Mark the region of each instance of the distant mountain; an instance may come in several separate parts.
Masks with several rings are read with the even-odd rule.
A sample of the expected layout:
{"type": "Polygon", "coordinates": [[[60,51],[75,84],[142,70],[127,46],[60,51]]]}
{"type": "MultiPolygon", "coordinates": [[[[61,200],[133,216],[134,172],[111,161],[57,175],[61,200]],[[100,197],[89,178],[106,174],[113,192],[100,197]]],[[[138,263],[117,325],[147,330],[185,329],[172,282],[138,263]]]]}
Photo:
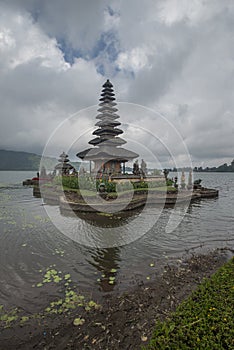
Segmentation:
{"type": "MultiPolygon", "coordinates": [[[[27,170],[38,171],[40,165],[41,157],[41,156],[33,153],[23,152],[4,150],[0,150],[0,170],[27,170]]],[[[58,161],[54,158],[46,158],[46,164],[48,161],[48,166],[49,168],[54,166],[58,161]]]]}
{"type": "MultiPolygon", "coordinates": [[[[3,170],[11,170],[13,171],[18,170],[28,171],[26,170],[33,171],[39,171],[40,164],[41,160],[41,156],[33,153],[16,151],[4,150],[0,150],[0,171],[3,170]]],[[[52,171],[54,168],[57,163],[58,165],[58,159],[53,157],[44,157],[43,160],[43,165],[45,166],[46,170],[52,171]]],[[[80,164],[80,162],[70,162],[78,171],[80,164]]]]}

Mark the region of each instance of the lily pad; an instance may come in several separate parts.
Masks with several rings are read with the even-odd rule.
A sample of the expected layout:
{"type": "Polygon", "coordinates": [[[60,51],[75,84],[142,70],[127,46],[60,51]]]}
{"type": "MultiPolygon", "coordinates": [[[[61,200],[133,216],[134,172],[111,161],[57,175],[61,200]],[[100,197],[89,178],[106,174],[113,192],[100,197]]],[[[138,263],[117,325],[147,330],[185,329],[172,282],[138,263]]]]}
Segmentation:
{"type": "Polygon", "coordinates": [[[22,322],[23,323],[28,321],[29,319],[29,317],[27,316],[22,316],[20,322],[22,322]]]}
{"type": "Polygon", "coordinates": [[[86,319],[80,318],[76,318],[75,320],[74,318],[73,325],[75,326],[79,326],[84,324],[85,320],[86,319]]]}
{"type": "Polygon", "coordinates": [[[55,276],[54,278],[54,282],[57,283],[58,283],[63,279],[58,276],[55,276]]]}
{"type": "Polygon", "coordinates": [[[118,272],[117,271],[117,270],[113,268],[109,271],[112,273],[118,272]]]}

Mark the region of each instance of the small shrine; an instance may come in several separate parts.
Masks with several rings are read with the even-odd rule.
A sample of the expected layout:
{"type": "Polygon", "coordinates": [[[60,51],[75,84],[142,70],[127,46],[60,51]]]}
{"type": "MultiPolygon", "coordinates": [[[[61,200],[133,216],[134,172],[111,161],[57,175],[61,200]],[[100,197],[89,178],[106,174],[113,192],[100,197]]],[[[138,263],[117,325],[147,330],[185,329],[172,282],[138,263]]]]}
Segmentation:
{"type": "Polygon", "coordinates": [[[118,136],[124,132],[118,127],[122,124],[118,121],[119,115],[115,113],[119,110],[116,107],[115,96],[112,83],[108,80],[103,85],[98,111],[99,113],[96,117],[99,121],[94,125],[98,127],[93,133],[94,138],[88,143],[95,147],[93,147],[77,153],[77,156],[83,160],[92,161],[94,162],[94,167],[93,172],[97,174],[115,175],[120,175],[125,174],[125,163],[138,157],[138,154],[122,147],[122,145],[126,143],[126,141],[118,136]]]}
{"type": "Polygon", "coordinates": [[[68,155],[64,152],[59,156],[60,158],[58,160],[59,163],[55,166],[54,170],[55,174],[58,170],[59,175],[65,176],[63,175],[69,175],[71,170],[72,172],[76,171],[74,167],[70,164],[69,163],[68,155]]]}

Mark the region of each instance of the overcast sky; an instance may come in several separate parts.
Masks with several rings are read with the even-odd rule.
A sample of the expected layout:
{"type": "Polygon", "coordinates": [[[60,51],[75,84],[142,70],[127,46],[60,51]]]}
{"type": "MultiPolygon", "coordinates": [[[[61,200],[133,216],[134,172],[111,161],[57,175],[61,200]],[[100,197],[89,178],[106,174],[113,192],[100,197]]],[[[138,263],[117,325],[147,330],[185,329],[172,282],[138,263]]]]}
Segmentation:
{"type": "MultiPolygon", "coordinates": [[[[48,139],[55,129],[68,117],[80,110],[97,104],[103,83],[108,77],[113,83],[118,101],[138,104],[160,112],[179,133],[188,149],[194,165],[219,165],[225,162],[230,163],[234,156],[234,8],[234,2],[226,0],[130,0],[126,1],[82,0],[0,0],[0,149],[29,151],[41,154],[48,139]]],[[[124,138],[135,140],[146,146],[148,141],[147,131],[163,140],[169,153],[173,150],[176,157],[183,159],[183,151],[177,137],[170,133],[168,138],[165,126],[160,129],[160,119],[155,113],[131,113],[131,108],[128,113],[121,114],[121,122],[142,126],[146,130],[145,135],[140,136],[133,127],[126,127],[124,138]]],[[[86,131],[95,124],[95,113],[81,114],[74,132],[78,134],[86,131]]],[[[152,147],[159,158],[162,151],[162,162],[167,163],[166,153],[155,143],[152,147]]],[[[93,137],[89,132],[86,141],[93,137]]],[[[125,147],[129,148],[132,142],[128,142],[125,147]]]]}

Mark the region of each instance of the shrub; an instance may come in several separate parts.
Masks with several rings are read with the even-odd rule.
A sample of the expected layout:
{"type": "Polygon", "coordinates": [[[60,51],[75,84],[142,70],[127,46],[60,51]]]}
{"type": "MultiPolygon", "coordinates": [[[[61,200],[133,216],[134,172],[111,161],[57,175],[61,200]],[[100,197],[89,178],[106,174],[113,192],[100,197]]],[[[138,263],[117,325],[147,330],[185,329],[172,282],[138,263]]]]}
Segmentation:
{"type": "Polygon", "coordinates": [[[173,181],[172,179],[167,179],[167,183],[166,181],[167,186],[172,186],[174,182],[173,181]]]}
{"type": "Polygon", "coordinates": [[[106,191],[106,192],[111,193],[116,192],[116,183],[112,182],[110,182],[107,180],[96,180],[96,186],[97,192],[101,183],[104,183],[106,191]]]}
{"type": "Polygon", "coordinates": [[[79,187],[78,181],[78,177],[74,176],[63,176],[62,179],[62,183],[63,187],[67,187],[73,189],[78,189],[79,187]]]}
{"type": "MultiPolygon", "coordinates": [[[[132,190],[143,189],[163,187],[166,185],[164,181],[154,181],[150,182],[142,181],[134,182],[128,181],[118,184],[114,182],[110,182],[106,179],[99,179],[97,180],[89,176],[56,176],[53,180],[54,185],[61,185],[68,189],[80,189],[94,191],[98,191],[100,183],[105,183],[106,192],[111,193],[116,192],[116,188],[120,192],[128,191],[132,190]]],[[[167,182],[167,186],[171,186],[173,183],[173,181],[169,179],[167,182]]]]}
{"type": "Polygon", "coordinates": [[[66,176],[60,177],[62,176],[56,176],[53,181],[54,184],[57,185],[61,185],[62,182],[62,186],[69,189],[69,188],[74,189],[96,190],[96,184],[95,180],[91,177],[87,177],[83,176],[80,177],[76,176],[66,176]]]}
{"type": "Polygon", "coordinates": [[[148,183],[144,181],[139,181],[141,182],[133,182],[133,186],[135,190],[136,189],[142,188],[147,189],[148,187],[148,183]]]}

